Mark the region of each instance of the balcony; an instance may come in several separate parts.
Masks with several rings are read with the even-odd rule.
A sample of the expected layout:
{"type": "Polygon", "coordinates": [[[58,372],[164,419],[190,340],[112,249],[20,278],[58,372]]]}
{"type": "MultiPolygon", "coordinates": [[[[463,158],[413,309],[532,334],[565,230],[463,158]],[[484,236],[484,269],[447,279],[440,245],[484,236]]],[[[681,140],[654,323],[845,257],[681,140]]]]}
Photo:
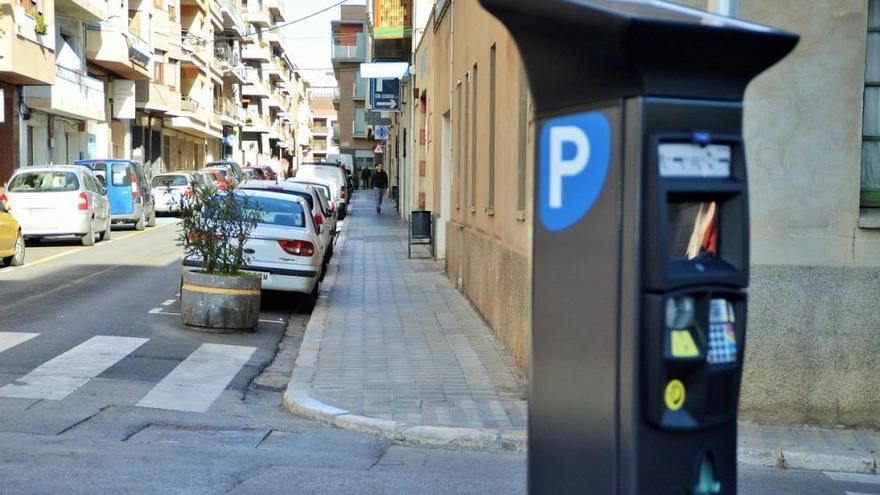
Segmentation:
{"type": "Polygon", "coordinates": [[[64,67],[56,65],[55,70],[55,83],[51,86],[28,86],[26,104],[31,107],[55,114],[77,119],[105,121],[105,100],[104,83],[99,80],[73,71],[64,67]]]}
{"type": "Polygon", "coordinates": [[[265,6],[269,9],[270,13],[274,15],[277,22],[282,22],[286,20],[286,14],[284,9],[282,0],[265,0],[265,6]]]}
{"type": "Polygon", "coordinates": [[[222,138],[222,133],[218,123],[214,122],[210,99],[207,104],[205,104],[189,96],[183,95],[181,98],[181,110],[178,115],[171,118],[170,127],[198,135],[205,138],[222,138]]]}
{"type": "Polygon", "coordinates": [[[138,108],[156,112],[179,113],[181,109],[181,96],[176,87],[168,85],[157,80],[141,80],[136,82],[136,103],[138,108]]]}
{"type": "Polygon", "coordinates": [[[244,75],[245,82],[242,88],[242,95],[245,96],[268,97],[270,94],[268,87],[262,78],[258,69],[249,68],[245,68],[244,75]]]}
{"type": "Polygon", "coordinates": [[[383,0],[381,7],[378,11],[374,13],[373,35],[373,39],[377,40],[388,39],[400,39],[412,36],[412,20],[411,16],[412,8],[412,0],[383,0]]]}
{"type": "Polygon", "coordinates": [[[311,147],[311,151],[316,152],[327,152],[327,143],[325,139],[311,139],[309,143],[310,147],[311,147]]]}
{"type": "Polygon", "coordinates": [[[355,83],[353,86],[353,100],[365,100],[366,96],[366,89],[367,83],[365,79],[356,76],[355,83]]]}
{"type": "Polygon", "coordinates": [[[135,80],[146,80],[151,78],[152,70],[152,51],[147,43],[133,33],[124,31],[118,26],[105,22],[91,23],[87,26],[86,41],[86,53],[88,61],[112,71],[126,79],[135,80]]]}
{"type": "Polygon", "coordinates": [[[263,40],[264,40],[277,47],[282,47],[283,39],[280,30],[275,29],[277,30],[265,31],[262,34],[263,40]]]}
{"type": "Polygon", "coordinates": [[[266,117],[253,110],[246,112],[244,124],[243,132],[268,133],[271,127],[266,117]]]}
{"type": "Polygon", "coordinates": [[[326,124],[322,125],[314,125],[311,130],[312,134],[324,135],[328,134],[329,130],[328,126],[326,124]]]}
{"type": "Polygon", "coordinates": [[[107,17],[107,2],[99,0],[56,0],[55,5],[56,12],[60,12],[69,17],[88,22],[99,21],[107,17]]]}
{"type": "MultiPolygon", "coordinates": [[[[35,85],[52,84],[55,76],[55,61],[52,52],[55,48],[55,32],[54,25],[49,25],[46,34],[40,35],[36,33],[36,8],[29,14],[21,7],[14,7],[11,15],[0,16],[0,30],[7,35],[0,36],[0,73],[4,81],[24,85],[28,84],[35,85]]],[[[54,24],[54,19],[48,15],[47,23],[54,24]]]]}
{"type": "Polygon", "coordinates": [[[250,23],[262,27],[268,27],[271,23],[271,16],[268,9],[260,1],[254,0],[248,0],[245,15],[245,20],[250,23]]]}
{"type": "Polygon", "coordinates": [[[336,141],[339,141],[341,136],[340,128],[340,124],[338,122],[334,122],[331,127],[332,131],[332,139],[336,141]]]}
{"type": "Polygon", "coordinates": [[[259,42],[255,41],[243,45],[241,58],[247,60],[252,60],[267,63],[271,61],[271,55],[269,43],[264,41],[259,42]]]}
{"type": "Polygon", "coordinates": [[[244,21],[241,15],[242,7],[238,1],[234,0],[215,0],[215,5],[221,13],[224,29],[235,33],[242,38],[246,34],[246,29],[244,21]]]}
{"type": "Polygon", "coordinates": [[[215,98],[214,106],[215,110],[219,113],[220,121],[223,125],[232,126],[240,126],[242,123],[239,118],[243,110],[235,99],[224,97],[219,98],[215,98]]]}
{"type": "Polygon", "coordinates": [[[334,35],[332,59],[333,63],[342,62],[365,62],[365,33],[358,33],[352,34],[334,35]]]}

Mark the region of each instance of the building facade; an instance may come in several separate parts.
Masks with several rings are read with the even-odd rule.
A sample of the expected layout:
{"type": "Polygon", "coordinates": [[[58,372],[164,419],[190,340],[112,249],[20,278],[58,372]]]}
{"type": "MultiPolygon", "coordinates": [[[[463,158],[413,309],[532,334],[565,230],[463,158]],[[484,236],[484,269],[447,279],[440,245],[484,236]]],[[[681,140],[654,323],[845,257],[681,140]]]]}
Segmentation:
{"type": "Polygon", "coordinates": [[[307,151],[310,137],[307,85],[285,52],[278,24],[286,20],[282,0],[251,0],[243,4],[238,0],[42,0],[1,3],[0,74],[4,116],[0,122],[0,137],[11,151],[0,158],[0,187],[18,166],[66,163],[89,158],[128,158],[143,161],[151,172],[200,168],[212,160],[232,160],[270,166],[288,175],[307,151]]]}
{"type": "Polygon", "coordinates": [[[311,137],[308,156],[308,161],[313,162],[324,161],[328,154],[334,154],[339,153],[338,142],[338,131],[337,114],[333,102],[334,91],[312,89],[310,93],[311,129],[311,137]]]}
{"type": "MultiPolygon", "coordinates": [[[[880,1],[848,0],[830,3],[819,0],[741,1],[743,18],[800,33],[802,38],[793,55],[755,80],[746,93],[745,129],[751,198],[752,277],[750,290],[749,341],[741,403],[743,418],[754,420],[879,427],[880,334],[875,327],[880,259],[880,152],[880,59],[880,1]]],[[[390,140],[399,143],[407,158],[401,160],[403,215],[418,208],[432,211],[437,221],[437,258],[445,259],[447,276],[472,302],[524,369],[528,364],[530,328],[532,204],[535,132],[528,83],[516,47],[504,28],[473,0],[440,0],[420,16],[417,2],[413,30],[418,34],[404,97],[404,113],[395,118],[390,140]]],[[[685,3],[704,9],[714,8],[711,1],[691,0],[685,3]]]]}

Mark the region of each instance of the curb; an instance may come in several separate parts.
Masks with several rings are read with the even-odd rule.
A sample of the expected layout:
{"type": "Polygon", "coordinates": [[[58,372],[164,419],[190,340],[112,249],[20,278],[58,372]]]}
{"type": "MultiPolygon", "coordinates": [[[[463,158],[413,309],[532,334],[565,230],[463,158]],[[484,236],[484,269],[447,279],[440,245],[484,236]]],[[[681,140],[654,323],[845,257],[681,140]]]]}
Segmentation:
{"type": "Polygon", "coordinates": [[[879,454],[866,451],[826,450],[821,449],[806,451],[782,447],[766,448],[738,447],[737,452],[737,465],[816,471],[830,471],[863,474],[880,474],[878,467],[880,460],[879,454]]]}
{"type": "Polygon", "coordinates": [[[328,299],[337,275],[339,255],[343,253],[347,238],[347,230],[343,230],[334,249],[336,255],[329,265],[323,284],[330,288],[327,293],[321,293],[306,328],[290,381],[283,395],[283,405],[290,413],[307,419],[319,421],[344,429],[381,436],[399,445],[424,446],[491,451],[525,452],[527,448],[527,432],[519,430],[485,429],[413,425],[397,421],[375,418],[353,414],[348,411],[324,403],[312,397],[310,393],[322,340],[324,324],[328,313],[328,299]]]}

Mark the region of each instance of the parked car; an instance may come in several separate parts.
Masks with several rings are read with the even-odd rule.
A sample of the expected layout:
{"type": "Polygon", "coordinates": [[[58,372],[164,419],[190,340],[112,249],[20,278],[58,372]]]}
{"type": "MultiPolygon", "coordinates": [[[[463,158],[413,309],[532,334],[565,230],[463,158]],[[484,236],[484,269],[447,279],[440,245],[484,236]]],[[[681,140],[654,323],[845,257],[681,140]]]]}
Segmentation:
{"type": "Polygon", "coordinates": [[[227,165],[215,165],[217,166],[204,167],[201,171],[206,174],[213,175],[216,179],[219,173],[218,187],[226,188],[230,187],[235,188],[244,178],[244,173],[236,174],[233,168],[227,165]]]}
{"type": "Polygon", "coordinates": [[[267,165],[265,165],[258,167],[262,170],[266,180],[276,180],[278,179],[278,175],[271,167],[267,165]]]}
{"type": "Polygon", "coordinates": [[[329,180],[334,183],[333,198],[336,201],[338,210],[338,219],[343,220],[347,213],[348,191],[347,176],[343,168],[337,164],[323,163],[315,163],[311,164],[303,164],[299,166],[296,176],[297,179],[303,179],[320,178],[329,180]]]}
{"type": "Polygon", "coordinates": [[[306,178],[288,178],[286,182],[290,182],[308,185],[315,187],[323,197],[328,204],[330,212],[334,216],[334,220],[338,218],[338,210],[336,202],[333,198],[334,182],[319,178],[313,178],[307,179],[306,178]]]}
{"type": "Polygon", "coordinates": [[[111,217],[113,223],[129,223],[134,224],[136,230],[142,230],[147,226],[156,226],[156,216],[155,203],[149,181],[142,164],[136,161],[111,159],[105,160],[83,160],[75,162],[75,165],[86,167],[100,180],[107,190],[110,203],[111,217]]]}
{"type": "Polygon", "coordinates": [[[281,182],[265,180],[261,181],[250,181],[242,185],[239,190],[264,190],[297,196],[306,200],[319,235],[324,253],[324,264],[326,265],[332,255],[336,226],[336,220],[328,205],[324,203],[318,191],[314,186],[293,182],[281,182]]]}
{"type": "Polygon", "coordinates": [[[10,213],[6,206],[6,197],[0,194],[0,267],[7,266],[19,266],[23,264],[25,259],[25,252],[26,248],[20,225],[10,213]]]}
{"type": "Polygon", "coordinates": [[[43,237],[67,236],[74,235],[80,237],[83,245],[88,246],[94,245],[96,233],[102,241],[109,236],[111,224],[110,202],[107,191],[87,167],[68,165],[58,166],[41,166],[21,168],[12,175],[6,189],[5,198],[21,228],[21,232],[25,239],[39,239],[43,237]]]}
{"type": "MultiPolygon", "coordinates": [[[[247,270],[262,276],[262,289],[296,292],[310,295],[313,301],[317,296],[319,279],[323,270],[321,242],[311,216],[307,212],[309,204],[301,197],[272,191],[254,190],[243,190],[236,192],[237,196],[248,198],[250,203],[259,214],[258,225],[247,239],[245,245],[245,251],[250,257],[247,270]]],[[[183,262],[185,269],[195,269],[199,264],[199,260],[187,258],[183,262]]]]}
{"type": "Polygon", "coordinates": [[[243,170],[248,180],[264,180],[267,178],[265,173],[262,168],[256,168],[252,167],[250,168],[244,168],[243,170]]]}
{"type": "Polygon", "coordinates": [[[172,213],[178,210],[181,199],[186,195],[193,195],[193,185],[203,184],[204,178],[197,175],[197,172],[169,172],[154,176],[151,182],[152,189],[155,200],[156,207],[156,211],[162,213],[172,213]]]}
{"type": "Polygon", "coordinates": [[[221,190],[226,190],[231,187],[234,188],[235,183],[227,179],[228,173],[224,173],[224,171],[220,169],[215,169],[203,169],[200,171],[205,177],[210,185],[215,188],[221,190]]]}
{"type": "MultiPolygon", "coordinates": [[[[239,183],[243,180],[245,175],[241,166],[237,162],[233,161],[215,161],[209,162],[205,165],[205,168],[228,168],[232,173],[233,178],[235,183],[239,183]]],[[[229,178],[227,176],[226,180],[229,182],[229,178]]]]}

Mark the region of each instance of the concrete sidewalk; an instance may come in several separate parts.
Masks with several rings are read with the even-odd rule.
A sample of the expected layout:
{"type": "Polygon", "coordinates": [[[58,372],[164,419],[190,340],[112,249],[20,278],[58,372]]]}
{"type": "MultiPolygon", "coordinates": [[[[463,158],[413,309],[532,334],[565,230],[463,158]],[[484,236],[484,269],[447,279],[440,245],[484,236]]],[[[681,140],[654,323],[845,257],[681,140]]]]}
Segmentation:
{"type": "Polygon", "coordinates": [[[351,214],[346,221],[317,304],[307,328],[297,362],[284,399],[286,407],[296,414],[340,426],[383,435],[400,443],[485,449],[524,451],[526,445],[527,381],[512,359],[471,306],[443,274],[443,264],[427,258],[427,247],[416,248],[423,259],[407,259],[407,224],[398,219],[390,201],[381,215],[375,214],[374,190],[357,191],[351,214]]]}
{"type": "MultiPolygon", "coordinates": [[[[427,259],[406,259],[406,224],[398,219],[391,203],[382,215],[375,215],[372,191],[359,191],[341,236],[320,297],[308,325],[283,402],[295,414],[341,427],[382,435],[398,443],[493,450],[527,450],[527,381],[508,354],[468,303],[442,273],[443,264],[427,259]]],[[[740,423],[738,457],[741,464],[786,468],[878,474],[880,432],[740,423]]]]}

